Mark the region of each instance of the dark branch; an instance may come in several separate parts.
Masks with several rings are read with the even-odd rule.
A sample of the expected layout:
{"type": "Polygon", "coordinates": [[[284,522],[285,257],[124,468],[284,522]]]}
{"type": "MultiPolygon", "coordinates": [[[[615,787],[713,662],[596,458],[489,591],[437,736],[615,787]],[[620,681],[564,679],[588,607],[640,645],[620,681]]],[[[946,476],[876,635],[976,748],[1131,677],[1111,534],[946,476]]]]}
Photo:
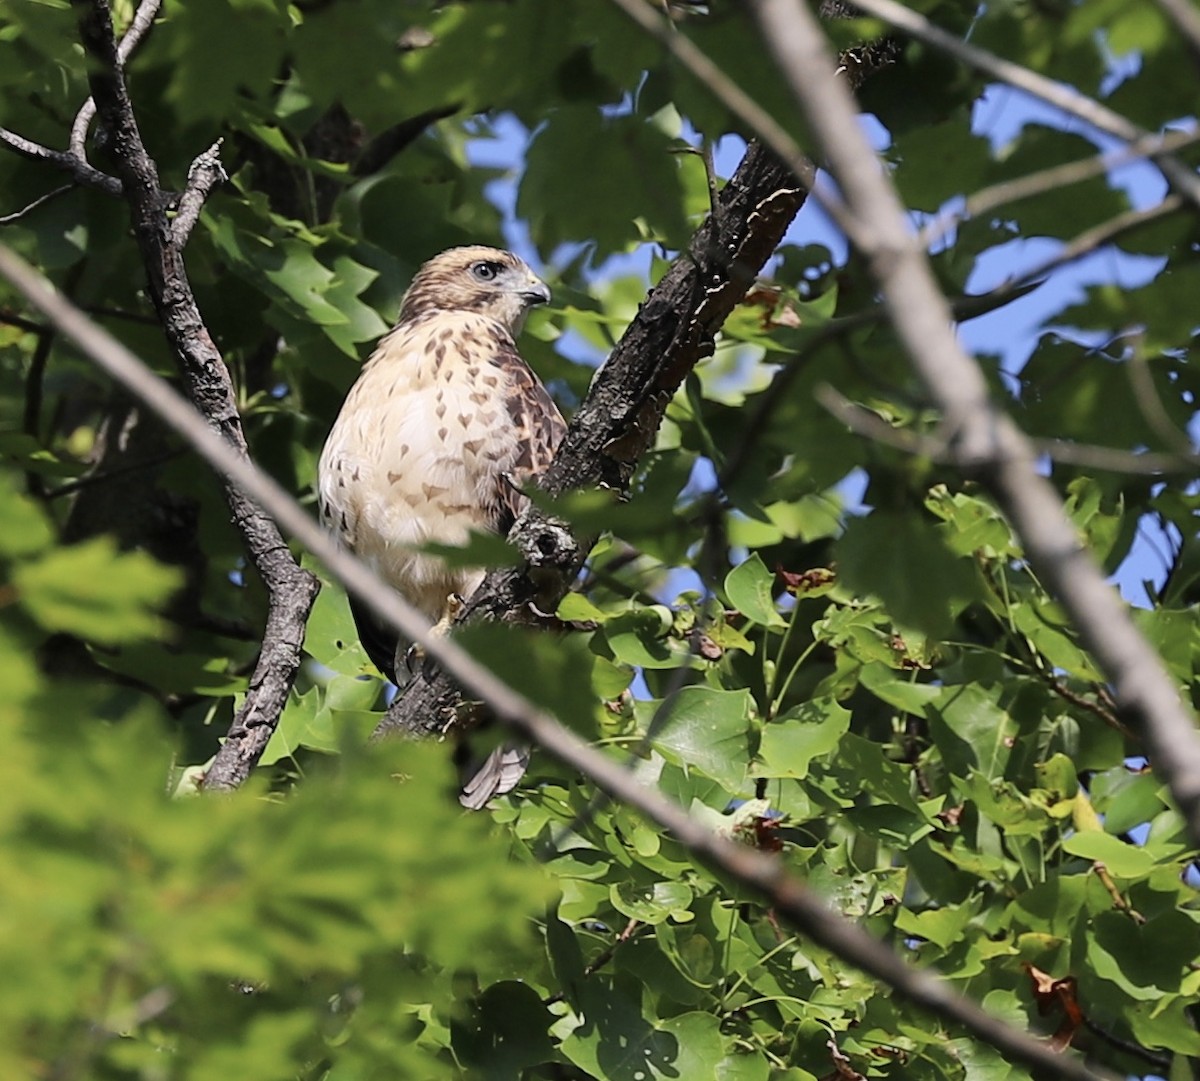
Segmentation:
{"type": "Polygon", "coordinates": [[[0,126],[0,143],[22,156],[31,160],[49,164],[69,174],[77,184],[96,188],[110,195],[119,196],[122,190],[120,181],[94,168],[70,152],[53,150],[25,138],[0,126]]]}
{"type": "MultiPolygon", "coordinates": [[[[161,6],[161,0],[141,0],[130,24],[123,36],[117,50],[117,64],[123,69],[129,58],[147,35],[161,6]]],[[[69,145],[70,154],[80,161],[86,161],[86,141],[89,128],[96,111],[95,98],[89,97],[80,108],[72,124],[69,145]]]]}
{"type": "Polygon", "coordinates": [[[352,175],[356,177],[370,176],[382,169],[396,156],[433,124],[456,113],[460,107],[457,103],[427,111],[394,124],[369,141],[352,167],[352,175]]]}
{"type": "MultiPolygon", "coordinates": [[[[96,61],[88,75],[99,118],[107,131],[122,191],[129,205],[133,229],[147,272],[150,294],[167,338],[179,362],[187,394],[215,430],[244,458],[249,457],[231,379],[195,302],[182,258],[182,245],[206,195],[221,176],[215,146],[196,160],[174,227],[167,213],[173,199],[160,188],[157,168],[143,144],[121,68],[107,0],[80,3],[80,35],[88,54],[96,61]]],[[[231,483],[225,487],[226,501],[252,562],[267,588],[269,603],[264,643],[244,702],[205,782],[213,788],[235,787],[244,780],[262,752],[277,723],[298,668],[305,622],[318,588],[317,579],[299,567],[273,520],[231,483]]]]}

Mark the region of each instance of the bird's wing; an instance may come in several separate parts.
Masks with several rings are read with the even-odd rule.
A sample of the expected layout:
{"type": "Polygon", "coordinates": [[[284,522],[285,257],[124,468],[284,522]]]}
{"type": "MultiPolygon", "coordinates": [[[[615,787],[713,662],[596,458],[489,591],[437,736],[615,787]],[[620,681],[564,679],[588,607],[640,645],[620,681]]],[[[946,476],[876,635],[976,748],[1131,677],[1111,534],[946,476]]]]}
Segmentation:
{"type": "Polygon", "coordinates": [[[520,491],[525,484],[544,473],[565,433],[566,425],[557,407],[542,383],[514,349],[501,352],[493,362],[504,369],[509,377],[504,405],[512,424],[517,447],[517,454],[509,476],[499,477],[496,492],[496,518],[494,528],[502,535],[506,535],[527,500],[520,491]]]}

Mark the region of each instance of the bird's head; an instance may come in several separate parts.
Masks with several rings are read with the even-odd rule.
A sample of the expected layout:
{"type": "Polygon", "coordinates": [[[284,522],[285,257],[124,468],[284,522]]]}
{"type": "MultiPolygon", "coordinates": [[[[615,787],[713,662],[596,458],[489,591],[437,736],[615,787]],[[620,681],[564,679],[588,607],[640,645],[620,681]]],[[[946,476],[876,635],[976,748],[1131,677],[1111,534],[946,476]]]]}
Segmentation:
{"type": "Polygon", "coordinates": [[[522,259],[510,252],[485,246],[474,245],[448,249],[423,264],[415,276],[401,306],[400,321],[412,320],[432,311],[469,311],[489,316],[508,328],[514,337],[520,332],[530,307],[550,301],[550,290],[522,259]]]}

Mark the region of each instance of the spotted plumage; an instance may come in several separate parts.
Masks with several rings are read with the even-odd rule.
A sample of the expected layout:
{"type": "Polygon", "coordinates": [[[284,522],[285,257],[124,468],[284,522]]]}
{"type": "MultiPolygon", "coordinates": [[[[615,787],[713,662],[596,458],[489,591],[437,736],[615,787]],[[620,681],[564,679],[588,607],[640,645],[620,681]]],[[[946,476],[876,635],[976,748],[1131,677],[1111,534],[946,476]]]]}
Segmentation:
{"type": "MultiPolygon", "coordinates": [[[[451,595],[470,596],[483,577],[482,570],[448,567],[440,558],[419,550],[424,544],[463,545],[472,530],[506,533],[522,505],[521,486],[546,468],[566,426],[541,382],[519,355],[515,342],[530,307],[549,301],[549,291],[524,262],[511,253],[478,245],[447,250],[421,266],[404,298],[397,324],[380,342],[349,393],[322,452],[317,472],[322,519],[344,545],[374,567],[399,593],[434,622],[442,618],[451,595]]],[[[361,606],[353,606],[363,645],[376,665],[395,681],[397,640],[361,606]]]]}

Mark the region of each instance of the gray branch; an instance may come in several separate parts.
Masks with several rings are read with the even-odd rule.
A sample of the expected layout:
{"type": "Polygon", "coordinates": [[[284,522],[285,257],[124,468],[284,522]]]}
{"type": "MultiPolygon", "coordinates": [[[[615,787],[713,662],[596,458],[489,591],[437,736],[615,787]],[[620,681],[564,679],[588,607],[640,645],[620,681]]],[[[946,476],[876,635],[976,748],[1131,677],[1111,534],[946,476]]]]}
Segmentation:
{"type": "Polygon", "coordinates": [[[1014,423],[991,402],[983,373],[961,348],[952,329],[952,314],[908,225],[905,209],[858,126],[858,113],[849,89],[834,77],[834,66],[817,24],[801,0],[748,0],[765,40],[821,144],[848,205],[860,224],[860,247],[881,290],[893,323],[916,369],[942,411],[944,433],[961,466],[978,474],[998,499],[1021,538],[1031,564],[1071,616],[1083,640],[1112,685],[1122,717],[1141,736],[1154,769],[1168,787],[1194,843],[1200,842],[1200,744],[1193,717],[1159,658],[1136,627],[1126,607],[1083,546],[1052,484],[1036,471],[1036,450],[1014,423]]]}
{"type": "Polygon", "coordinates": [[[558,759],[678,838],[700,860],[755,892],[797,930],[935,1015],[958,1025],[1017,1061],[1065,1081],[1093,1081],[1110,1077],[1051,1049],[1047,1044],[984,1012],[950,984],[908,962],[841,915],[787,871],[780,858],[721,837],[653,787],[644,785],[618,762],[595,749],[520,695],[446,636],[430,636],[428,621],[382,582],[372,570],[339,547],[287,492],[218,434],[195,409],[124,346],[53,290],[48,281],[0,244],[0,272],[88,358],[158,414],[207,461],[317,556],[340,582],[399,633],[415,641],[467,691],[485,701],[501,719],[558,759]]]}
{"type": "MultiPolygon", "coordinates": [[[[969,44],[936,26],[923,16],[893,0],[852,0],[855,7],[886,22],[914,38],[945,52],[964,63],[999,81],[1023,91],[1104,132],[1127,142],[1136,142],[1150,134],[1124,117],[1075,89],[969,44]]],[[[1161,152],[1149,155],[1172,186],[1200,209],[1200,176],[1171,153],[1161,152]]],[[[790,1],[776,10],[773,18],[778,22],[778,10],[793,8],[790,1]]]]}

